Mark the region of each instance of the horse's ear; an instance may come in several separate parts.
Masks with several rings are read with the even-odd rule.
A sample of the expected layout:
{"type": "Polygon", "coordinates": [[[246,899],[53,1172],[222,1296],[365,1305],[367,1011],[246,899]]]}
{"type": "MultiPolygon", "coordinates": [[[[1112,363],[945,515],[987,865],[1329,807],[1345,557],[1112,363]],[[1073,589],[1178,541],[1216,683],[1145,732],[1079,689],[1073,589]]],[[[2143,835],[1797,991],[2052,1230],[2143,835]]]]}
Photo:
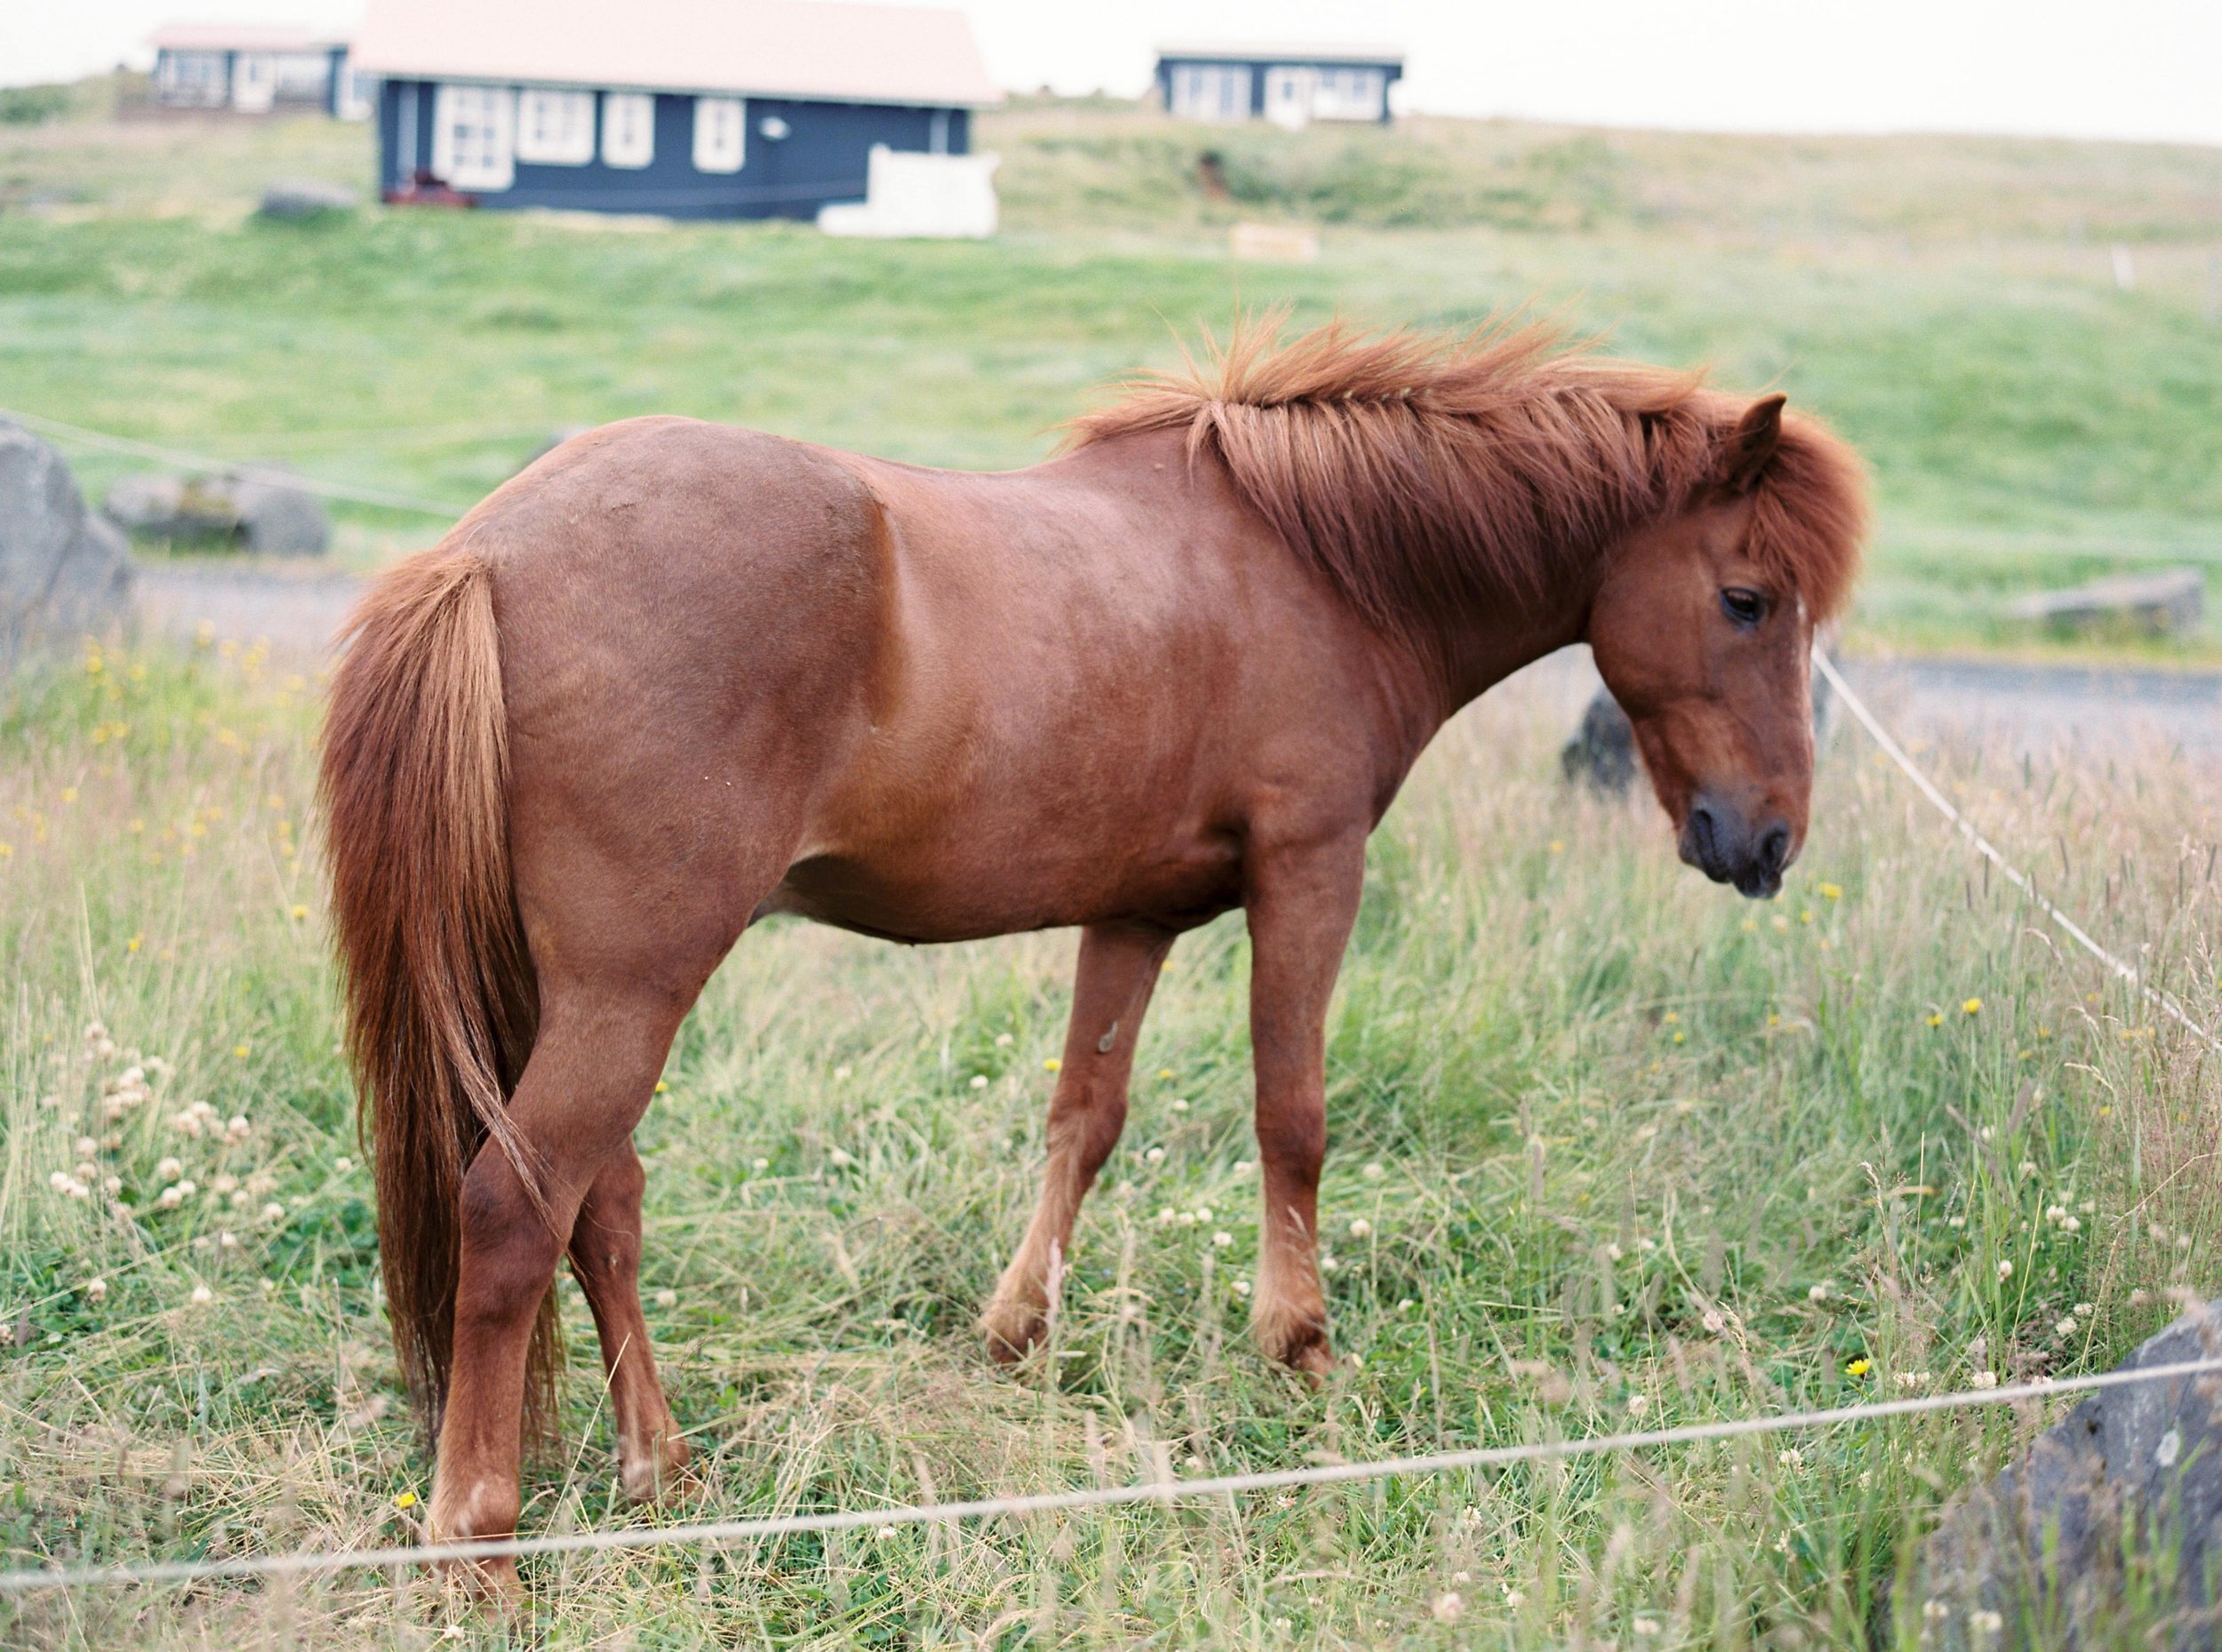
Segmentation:
{"type": "Polygon", "coordinates": [[[1780,435],[1782,412],[1787,397],[1778,393],[1754,403],[1741,417],[1726,446],[1721,479],[1722,489],[1732,497],[1751,491],[1774,455],[1780,435]]]}

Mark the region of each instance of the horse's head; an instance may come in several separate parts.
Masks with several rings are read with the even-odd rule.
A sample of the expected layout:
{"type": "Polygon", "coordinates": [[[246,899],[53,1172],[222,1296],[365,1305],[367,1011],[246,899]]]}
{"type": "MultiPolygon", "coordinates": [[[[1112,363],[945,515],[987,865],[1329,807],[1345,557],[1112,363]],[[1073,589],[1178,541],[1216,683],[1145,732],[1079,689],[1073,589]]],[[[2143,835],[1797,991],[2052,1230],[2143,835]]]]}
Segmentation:
{"type": "Polygon", "coordinates": [[[1724,407],[1705,476],[1680,509],[1628,535],[1610,559],[1589,619],[1588,636],[1600,673],[1628,716],[1657,794],[1676,826],[1682,859],[1752,898],[1772,897],[1805,839],[1813,760],[1809,672],[1814,626],[1841,603],[1852,574],[1862,509],[1858,468],[1847,450],[1815,427],[1785,424],[1779,395],[1739,411],[1724,407]]]}

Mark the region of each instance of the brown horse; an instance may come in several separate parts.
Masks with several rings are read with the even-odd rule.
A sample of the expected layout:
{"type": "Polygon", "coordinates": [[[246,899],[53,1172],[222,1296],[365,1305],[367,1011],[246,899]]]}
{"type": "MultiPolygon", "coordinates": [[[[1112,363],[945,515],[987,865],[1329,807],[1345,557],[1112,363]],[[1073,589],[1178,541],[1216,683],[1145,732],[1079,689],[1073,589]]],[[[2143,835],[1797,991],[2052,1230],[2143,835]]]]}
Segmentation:
{"type": "Polygon", "coordinates": [[[1863,491],[1855,459],[1818,427],[1658,370],[1595,359],[1528,329],[1451,341],[1325,329],[1283,347],[1255,332],[1191,377],[1151,379],[1076,427],[1061,458],[1008,475],[939,473],[678,418],[636,419],[578,437],[514,479],[365,598],[333,689],[324,765],[335,915],[348,976],[352,1053],[374,1139],[388,1297],[404,1369],[440,1426],[431,1522],[444,1538],[510,1533],[517,1518],[522,1426],[552,1382],[551,1277],[565,1249],[598,1325],[627,1493],[650,1498],[687,1457],[657,1377],[636,1287],[643,1169],[630,1144],[683,1016],[749,922],[781,912],[913,944],[1079,925],[1078,968],[1038,1209],[983,1317],[989,1349],[1014,1360],[1043,1334],[1046,1279],[1122,1127],[1136,1041],[1156,976],[1177,935],[1240,905],[1253,940],[1251,1014],[1264,1213],[1254,1321],[1266,1353],[1310,1374],[1331,1364],[1315,1257],[1315,1193],[1324,1148],[1323,1024],[1360,896],[1366,841],[1427,742],[1453,712],[1524,663],[1583,639],[1627,714],[1685,859],[1751,896],[1772,895],[1803,839],[1812,760],[1807,683],[1812,626],[1842,603],[1857,564],[1863,491]]]}

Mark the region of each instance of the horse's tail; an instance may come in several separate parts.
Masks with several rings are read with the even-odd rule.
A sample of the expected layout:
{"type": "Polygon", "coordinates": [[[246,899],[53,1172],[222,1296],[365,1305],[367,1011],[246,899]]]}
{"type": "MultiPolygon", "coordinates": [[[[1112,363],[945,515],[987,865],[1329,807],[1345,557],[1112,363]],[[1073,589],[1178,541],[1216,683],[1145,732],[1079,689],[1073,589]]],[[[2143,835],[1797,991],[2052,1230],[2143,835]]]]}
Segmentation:
{"type": "MultiPolygon", "coordinates": [[[[408,560],[380,579],[351,616],[348,643],[332,687],[321,772],[333,917],[346,984],[348,1050],[358,1089],[358,1129],[375,1167],[381,1263],[390,1321],[404,1374],[428,1424],[435,1427],[447,1395],[460,1257],[460,1201],[466,1169],[490,1137],[512,1158],[537,1204],[536,1169],[505,1108],[536,1033],[537,984],[514,897],[506,818],[507,723],[489,564],[468,550],[440,547],[408,560]]],[[[550,1425],[560,1350],[552,1291],[535,1323],[527,1379],[529,1432],[550,1425]]]]}

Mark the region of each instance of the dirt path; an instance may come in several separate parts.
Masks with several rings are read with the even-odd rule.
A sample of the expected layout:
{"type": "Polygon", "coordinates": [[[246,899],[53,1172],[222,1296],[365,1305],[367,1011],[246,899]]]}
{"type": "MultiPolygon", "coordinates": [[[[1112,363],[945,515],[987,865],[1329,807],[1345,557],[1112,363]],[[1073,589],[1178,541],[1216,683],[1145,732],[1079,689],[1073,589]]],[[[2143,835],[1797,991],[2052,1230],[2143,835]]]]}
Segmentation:
{"type": "MultiPolygon", "coordinates": [[[[2152,744],[2203,756],[2222,751],[2222,672],[2106,666],[2034,666],[1979,660],[1853,661],[1843,662],[1852,684],[1895,729],[1912,738],[1976,738],[2041,756],[2066,743],[2082,749],[2128,750],[2152,744]]],[[[360,577],[312,566],[214,561],[142,564],[139,588],[142,632],[189,642],[204,625],[218,639],[268,640],[273,652],[308,660],[320,658],[364,582],[360,577]]],[[[1570,730],[1598,682],[1585,650],[1571,650],[1519,674],[1515,692],[1535,696],[1539,714],[1563,718],[1570,730]]]]}

